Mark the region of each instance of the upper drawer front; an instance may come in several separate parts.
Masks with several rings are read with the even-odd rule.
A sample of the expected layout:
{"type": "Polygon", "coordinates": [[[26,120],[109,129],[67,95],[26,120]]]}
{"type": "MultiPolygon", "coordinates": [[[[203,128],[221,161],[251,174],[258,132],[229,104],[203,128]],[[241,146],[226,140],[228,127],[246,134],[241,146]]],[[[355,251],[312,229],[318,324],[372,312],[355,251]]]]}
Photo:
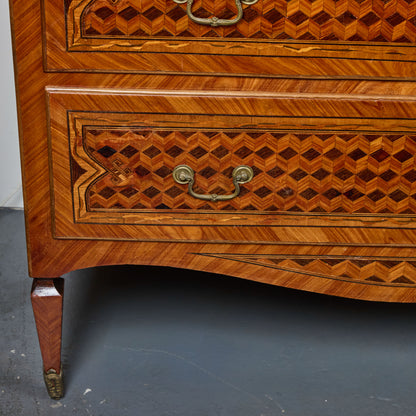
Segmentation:
{"type": "Polygon", "coordinates": [[[233,20],[238,14],[236,0],[195,0],[190,9],[193,17],[187,15],[187,4],[179,4],[172,0],[151,1],[145,0],[53,0],[44,2],[46,68],[50,70],[81,70],[144,72],[163,72],[284,76],[395,77],[415,77],[416,69],[416,1],[391,0],[387,2],[382,0],[328,0],[312,1],[258,0],[255,4],[243,5],[243,13],[240,22],[226,26],[215,26],[215,18],[233,20]],[[208,19],[214,18],[213,25],[196,23],[194,17],[208,19]]]}
{"type": "Polygon", "coordinates": [[[83,237],[167,240],[258,241],[350,242],[365,244],[414,243],[416,230],[416,120],[410,117],[416,112],[416,102],[411,100],[365,100],[361,98],[276,96],[196,93],[179,94],[154,91],[120,91],[49,89],[50,137],[53,175],[55,236],[64,238],[83,237]],[[195,173],[194,192],[203,195],[213,194],[226,195],[234,193],[232,170],[239,166],[249,166],[254,172],[253,180],[242,185],[239,196],[226,201],[199,199],[189,193],[189,186],[175,182],[174,169],[187,164],[195,173]]]}

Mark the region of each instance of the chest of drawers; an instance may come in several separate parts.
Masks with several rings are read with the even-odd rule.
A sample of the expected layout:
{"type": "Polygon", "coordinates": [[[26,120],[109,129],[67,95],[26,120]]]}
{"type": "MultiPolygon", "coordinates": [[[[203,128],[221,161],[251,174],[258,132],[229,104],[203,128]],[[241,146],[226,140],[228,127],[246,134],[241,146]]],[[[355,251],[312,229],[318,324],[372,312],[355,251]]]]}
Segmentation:
{"type": "Polygon", "coordinates": [[[416,76],[416,1],[275,1],[239,2],[212,0],[197,1],[76,0],[11,0],[30,277],[34,277],[32,301],[39,335],[47,387],[51,396],[58,399],[63,394],[60,352],[62,312],[63,274],[80,268],[116,264],[160,265],[214,272],[292,288],[358,299],[397,302],[416,302],[416,76]]]}

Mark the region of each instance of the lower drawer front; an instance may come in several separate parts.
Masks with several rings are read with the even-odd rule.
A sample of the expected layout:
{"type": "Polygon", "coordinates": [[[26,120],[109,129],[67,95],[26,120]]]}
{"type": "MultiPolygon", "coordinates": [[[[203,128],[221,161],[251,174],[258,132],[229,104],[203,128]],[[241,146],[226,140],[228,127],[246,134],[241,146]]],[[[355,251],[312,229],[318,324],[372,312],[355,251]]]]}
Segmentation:
{"type": "Polygon", "coordinates": [[[415,113],[416,102],[405,98],[309,97],[228,93],[224,95],[212,93],[200,94],[151,91],[107,91],[56,89],[47,90],[50,116],[50,140],[52,160],[54,233],[56,238],[75,238],[179,241],[356,244],[411,244],[415,237],[414,222],[416,211],[416,121],[408,116],[415,113]],[[240,185],[239,194],[232,198],[223,197],[234,193],[233,170],[246,165],[253,171],[253,179],[240,185]],[[192,187],[175,181],[175,167],[187,165],[195,174],[192,187]]]}

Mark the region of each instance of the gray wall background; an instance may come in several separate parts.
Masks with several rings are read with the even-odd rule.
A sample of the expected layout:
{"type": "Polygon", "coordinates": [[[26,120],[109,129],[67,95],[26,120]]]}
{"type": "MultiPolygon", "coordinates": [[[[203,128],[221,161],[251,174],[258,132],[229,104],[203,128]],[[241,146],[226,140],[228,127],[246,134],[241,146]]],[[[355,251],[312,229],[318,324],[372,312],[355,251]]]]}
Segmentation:
{"type": "Polygon", "coordinates": [[[1,127],[0,142],[0,206],[17,207],[23,207],[20,167],[16,106],[12,54],[10,26],[9,11],[8,1],[4,0],[0,2],[0,49],[2,64],[0,67],[0,122],[1,127]]]}

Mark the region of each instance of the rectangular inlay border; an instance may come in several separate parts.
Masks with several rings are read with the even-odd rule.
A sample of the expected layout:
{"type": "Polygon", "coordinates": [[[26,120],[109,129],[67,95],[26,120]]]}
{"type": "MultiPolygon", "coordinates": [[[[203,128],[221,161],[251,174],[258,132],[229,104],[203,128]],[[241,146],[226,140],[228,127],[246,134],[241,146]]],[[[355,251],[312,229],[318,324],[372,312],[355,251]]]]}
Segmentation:
{"type": "MultiPolygon", "coordinates": [[[[126,0],[113,3],[101,0],[97,3],[101,6],[89,17],[83,12],[92,2],[84,0],[70,3],[67,11],[62,2],[44,2],[45,58],[45,67],[50,71],[68,71],[146,73],[184,73],[222,75],[319,78],[334,77],[386,78],[415,79],[416,52],[413,45],[416,40],[416,26],[411,15],[415,9],[414,4],[408,6],[412,13],[405,13],[402,7],[395,11],[389,5],[385,11],[382,0],[372,11],[372,4],[360,4],[354,0],[344,0],[343,5],[327,0],[313,3],[309,9],[298,2],[299,10],[292,4],[287,12],[280,10],[286,3],[276,3],[263,0],[246,8],[247,21],[241,21],[241,27],[221,29],[226,35],[207,36],[218,28],[202,27],[188,21],[188,17],[178,15],[185,5],[178,5],[169,0],[162,6],[144,1],[142,12],[132,12],[138,5],[122,7],[126,0]],[[163,25],[182,28],[188,24],[196,28],[170,36],[162,29],[163,25]],[[137,22],[151,30],[145,37],[140,31],[128,32],[137,22]],[[265,33],[274,33],[277,27],[282,27],[282,32],[270,40],[265,33]],[[266,18],[272,19],[281,16],[276,24],[269,22],[266,18]],[[156,7],[167,7],[166,12],[156,7]],[[112,28],[113,21],[120,26],[112,28]],[[119,11],[113,17],[114,8],[119,11]],[[85,17],[89,22],[80,22],[85,17]],[[328,23],[321,20],[329,18],[328,23]]],[[[212,7],[206,1],[203,6],[216,13],[212,7]]]]}

